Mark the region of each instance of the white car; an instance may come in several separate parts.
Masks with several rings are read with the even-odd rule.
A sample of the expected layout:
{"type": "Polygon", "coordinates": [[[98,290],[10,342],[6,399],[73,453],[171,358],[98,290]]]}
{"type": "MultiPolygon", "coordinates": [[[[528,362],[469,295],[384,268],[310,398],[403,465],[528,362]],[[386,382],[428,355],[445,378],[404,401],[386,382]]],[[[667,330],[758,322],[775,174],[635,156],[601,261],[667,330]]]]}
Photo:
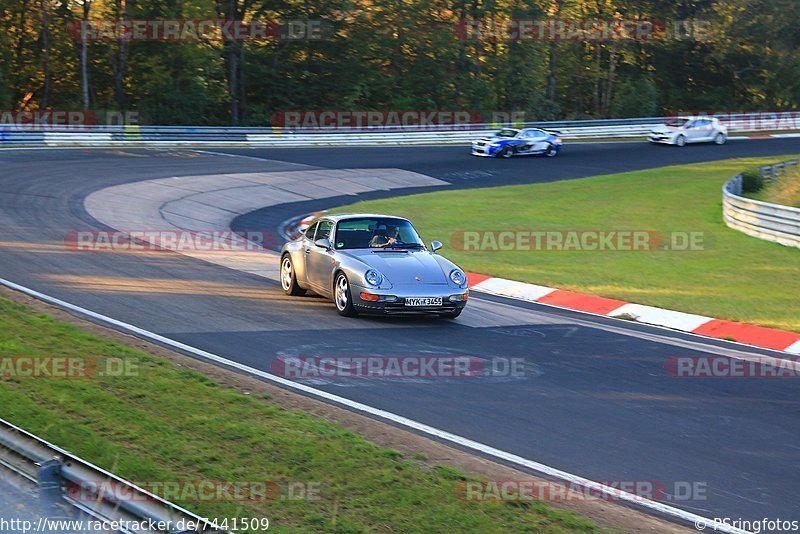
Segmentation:
{"type": "Polygon", "coordinates": [[[716,118],[696,118],[681,117],[669,120],[662,126],[652,129],[648,136],[648,140],[652,143],[670,144],[682,147],[688,143],[705,142],[713,142],[722,146],[727,140],[728,129],[716,118]]]}

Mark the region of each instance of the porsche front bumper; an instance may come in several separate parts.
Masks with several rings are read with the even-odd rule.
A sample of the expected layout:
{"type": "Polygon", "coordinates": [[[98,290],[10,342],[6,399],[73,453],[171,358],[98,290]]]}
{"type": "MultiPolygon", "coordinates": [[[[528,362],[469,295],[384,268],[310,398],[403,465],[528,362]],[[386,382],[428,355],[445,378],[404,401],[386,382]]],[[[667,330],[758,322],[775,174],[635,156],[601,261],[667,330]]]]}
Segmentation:
{"type": "Polygon", "coordinates": [[[417,286],[401,286],[386,290],[382,290],[353,286],[352,296],[354,307],[361,313],[367,313],[393,315],[433,315],[450,313],[465,308],[468,297],[468,289],[442,285],[421,285],[417,286]],[[415,298],[441,298],[441,304],[421,306],[408,306],[406,300],[415,298]]]}

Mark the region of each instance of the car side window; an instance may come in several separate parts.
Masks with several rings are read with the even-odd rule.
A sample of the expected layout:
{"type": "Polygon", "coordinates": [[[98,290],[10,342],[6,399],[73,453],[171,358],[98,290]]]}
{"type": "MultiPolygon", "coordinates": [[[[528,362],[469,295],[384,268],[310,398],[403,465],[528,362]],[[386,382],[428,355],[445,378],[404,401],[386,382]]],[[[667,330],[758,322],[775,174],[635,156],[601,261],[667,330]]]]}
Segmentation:
{"type": "Polygon", "coordinates": [[[309,226],[305,232],[305,237],[313,242],[314,238],[314,234],[316,230],[319,223],[317,221],[310,226],[309,226]]]}
{"type": "Polygon", "coordinates": [[[333,222],[326,220],[322,220],[319,224],[317,228],[317,232],[315,237],[315,241],[321,239],[330,239],[331,232],[333,227],[333,222]]]}

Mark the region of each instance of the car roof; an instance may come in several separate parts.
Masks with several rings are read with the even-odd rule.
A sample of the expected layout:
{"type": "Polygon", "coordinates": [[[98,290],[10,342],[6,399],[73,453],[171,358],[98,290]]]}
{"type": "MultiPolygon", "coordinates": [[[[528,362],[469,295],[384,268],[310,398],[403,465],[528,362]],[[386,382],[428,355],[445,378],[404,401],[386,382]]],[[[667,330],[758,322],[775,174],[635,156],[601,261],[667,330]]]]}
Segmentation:
{"type": "Polygon", "coordinates": [[[383,214],[365,213],[339,213],[341,214],[323,215],[317,219],[327,219],[336,222],[343,220],[363,218],[388,218],[408,221],[405,218],[397,216],[383,214]]]}

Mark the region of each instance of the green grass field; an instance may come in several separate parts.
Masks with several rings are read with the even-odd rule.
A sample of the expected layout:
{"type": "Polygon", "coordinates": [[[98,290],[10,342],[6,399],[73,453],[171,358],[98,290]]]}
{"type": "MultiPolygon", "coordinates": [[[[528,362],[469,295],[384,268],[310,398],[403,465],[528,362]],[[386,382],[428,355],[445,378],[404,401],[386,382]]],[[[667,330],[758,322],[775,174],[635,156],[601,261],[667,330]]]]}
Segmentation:
{"type": "Polygon", "coordinates": [[[442,253],[469,271],[672,309],[800,332],[800,251],[750,237],[724,226],[721,211],[721,189],[724,182],[745,169],[798,157],[789,155],[764,158],[745,158],[541,184],[439,192],[353,204],[333,211],[385,212],[409,217],[427,240],[437,239],[446,244],[442,253]],[[458,248],[457,231],[639,230],[661,232],[699,232],[703,239],[702,250],[678,251],[469,251],[458,248]]]}
{"type": "Polygon", "coordinates": [[[128,376],[56,379],[0,377],[0,402],[2,417],[98,465],[134,481],[273,481],[285,490],[288,484],[309,484],[319,498],[245,502],[176,501],[177,503],[208,518],[267,517],[271,522],[270,531],[291,532],[591,532],[600,531],[592,522],[567,511],[553,509],[542,503],[467,502],[458,497],[453,487],[466,476],[451,467],[427,464],[419,454],[405,457],[399,451],[382,448],[334,423],[301,412],[284,410],[263,397],[249,396],[221,386],[202,375],[112,341],[100,339],[84,331],[0,298],[0,363],[14,356],[75,356],[99,361],[117,357],[130,362],[128,376]]]}

